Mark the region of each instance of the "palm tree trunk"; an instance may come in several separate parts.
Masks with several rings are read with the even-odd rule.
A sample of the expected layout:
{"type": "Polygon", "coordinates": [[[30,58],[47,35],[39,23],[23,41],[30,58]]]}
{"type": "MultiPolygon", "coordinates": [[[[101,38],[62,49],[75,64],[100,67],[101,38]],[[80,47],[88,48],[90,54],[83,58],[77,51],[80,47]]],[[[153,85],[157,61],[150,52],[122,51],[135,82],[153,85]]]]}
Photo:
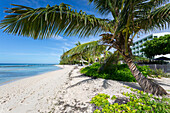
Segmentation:
{"type": "Polygon", "coordinates": [[[81,65],[84,66],[83,61],[82,54],[81,57],[81,65]]]}
{"type": "Polygon", "coordinates": [[[156,83],[148,79],[144,76],[143,75],[137,68],[136,66],[133,62],[131,58],[125,57],[125,60],[127,64],[133,75],[141,87],[145,92],[151,93],[155,95],[166,95],[167,93],[163,88],[156,83]]]}
{"type": "Polygon", "coordinates": [[[91,61],[90,56],[88,60],[88,64],[90,67],[90,61],[91,63],[90,59],[91,61]]]}
{"type": "Polygon", "coordinates": [[[99,73],[103,71],[109,67],[114,63],[115,58],[115,54],[113,54],[108,58],[107,58],[105,63],[103,64],[102,65],[98,70],[99,73]]]}

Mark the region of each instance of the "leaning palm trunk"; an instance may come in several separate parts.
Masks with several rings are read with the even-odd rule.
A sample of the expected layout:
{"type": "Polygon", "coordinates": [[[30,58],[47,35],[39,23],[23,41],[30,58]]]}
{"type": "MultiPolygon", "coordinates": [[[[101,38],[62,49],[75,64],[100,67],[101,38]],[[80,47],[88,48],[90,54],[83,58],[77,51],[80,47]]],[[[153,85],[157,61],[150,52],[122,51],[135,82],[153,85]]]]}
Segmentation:
{"type": "Polygon", "coordinates": [[[105,70],[113,64],[115,60],[118,60],[116,59],[115,58],[115,54],[113,54],[108,58],[107,58],[105,63],[103,64],[102,65],[99,69],[98,71],[99,73],[105,70]]]}
{"type": "Polygon", "coordinates": [[[148,79],[138,70],[136,66],[133,62],[131,58],[129,58],[125,57],[125,60],[127,64],[133,75],[141,87],[145,92],[151,93],[155,95],[166,95],[167,93],[163,88],[156,83],[148,79]]]}

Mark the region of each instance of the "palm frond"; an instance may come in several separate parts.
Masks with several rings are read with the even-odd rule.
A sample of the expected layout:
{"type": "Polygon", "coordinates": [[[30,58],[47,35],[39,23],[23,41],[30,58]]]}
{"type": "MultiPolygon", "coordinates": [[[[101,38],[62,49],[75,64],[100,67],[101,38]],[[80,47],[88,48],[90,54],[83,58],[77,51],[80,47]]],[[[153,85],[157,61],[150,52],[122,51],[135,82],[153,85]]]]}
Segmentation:
{"type": "Polygon", "coordinates": [[[56,35],[63,34],[67,36],[78,35],[79,37],[83,37],[91,35],[95,35],[100,32],[103,31],[110,31],[109,24],[108,25],[109,20],[105,19],[96,18],[94,15],[88,15],[84,12],[81,9],[78,13],[77,10],[72,10],[71,6],[63,3],[59,4],[61,5],[55,5],[51,7],[48,5],[44,8],[38,8],[36,9],[20,5],[11,4],[16,7],[12,8],[7,8],[6,13],[9,13],[9,15],[5,16],[5,19],[1,21],[0,25],[0,29],[5,28],[4,32],[10,33],[12,34],[25,36],[29,37],[33,37],[35,39],[40,39],[52,37],[54,35],[56,35]]]}
{"type": "Polygon", "coordinates": [[[164,5],[166,6],[162,6],[158,8],[157,8],[151,12],[151,13],[146,16],[139,18],[135,20],[135,24],[139,26],[138,27],[143,30],[146,31],[154,30],[155,28],[160,29],[165,29],[169,27],[170,23],[170,3],[168,4],[164,5]]]}
{"type": "Polygon", "coordinates": [[[98,41],[91,41],[93,42],[89,42],[82,44],[81,44],[65,52],[62,56],[66,56],[67,55],[71,56],[75,54],[81,53],[82,54],[86,54],[90,52],[91,54],[95,52],[102,51],[106,49],[106,46],[100,45],[99,45],[98,41]]]}

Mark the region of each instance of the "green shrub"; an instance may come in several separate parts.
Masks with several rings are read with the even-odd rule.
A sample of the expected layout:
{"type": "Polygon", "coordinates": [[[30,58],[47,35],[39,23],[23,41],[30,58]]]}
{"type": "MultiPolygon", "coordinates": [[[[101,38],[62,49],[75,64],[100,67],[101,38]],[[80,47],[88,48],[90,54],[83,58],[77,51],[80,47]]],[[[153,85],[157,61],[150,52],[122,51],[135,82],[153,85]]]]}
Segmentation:
{"type": "Polygon", "coordinates": [[[141,71],[144,76],[151,76],[151,71],[153,71],[149,68],[150,67],[146,65],[142,66],[138,66],[137,64],[137,69],[138,67],[139,71],[141,71]]]}
{"type": "MultiPolygon", "coordinates": [[[[99,73],[98,71],[101,66],[102,65],[98,63],[94,63],[94,64],[88,67],[82,68],[80,72],[86,75],[87,76],[99,78],[108,79],[117,80],[121,81],[134,82],[136,81],[130,70],[126,64],[121,64],[117,65],[113,64],[113,65],[109,67],[105,70],[104,71],[99,73]]],[[[145,75],[143,76],[147,76],[148,72],[146,71],[150,69],[146,66],[137,66],[140,71],[145,75]]]]}
{"type": "Polygon", "coordinates": [[[159,78],[164,77],[168,77],[166,78],[170,77],[170,75],[169,75],[165,73],[164,73],[162,69],[158,69],[154,70],[151,70],[150,74],[151,72],[151,75],[155,75],[152,77],[158,77],[159,78]]]}
{"type": "MultiPolygon", "coordinates": [[[[110,97],[109,95],[105,94],[99,94],[92,98],[92,99],[90,103],[93,104],[99,108],[101,109],[95,109],[94,113],[170,113],[170,99],[168,98],[160,98],[156,97],[151,94],[145,93],[142,91],[130,88],[132,89],[130,90],[134,92],[132,93],[121,93],[124,95],[128,98],[128,102],[124,104],[120,104],[120,106],[118,103],[110,104],[108,100],[110,97]]],[[[114,100],[118,98],[115,95],[114,94],[113,97],[110,99],[114,100]]]]}

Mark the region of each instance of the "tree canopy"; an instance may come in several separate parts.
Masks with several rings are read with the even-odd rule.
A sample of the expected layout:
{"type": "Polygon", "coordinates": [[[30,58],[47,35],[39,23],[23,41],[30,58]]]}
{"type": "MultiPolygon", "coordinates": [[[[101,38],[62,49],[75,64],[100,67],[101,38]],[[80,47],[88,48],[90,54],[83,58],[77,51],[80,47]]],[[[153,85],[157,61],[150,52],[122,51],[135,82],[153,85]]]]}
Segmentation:
{"type": "Polygon", "coordinates": [[[91,60],[92,61],[94,62],[96,57],[101,56],[99,55],[104,54],[105,51],[107,47],[108,46],[100,45],[99,41],[93,41],[85,43],[81,44],[79,41],[77,44],[74,44],[77,46],[63,53],[63,55],[61,57],[61,61],[68,59],[67,60],[68,64],[70,60],[71,61],[78,61],[80,62],[81,60],[85,60],[89,62],[89,64],[91,60]]]}
{"type": "Polygon", "coordinates": [[[169,35],[161,36],[159,38],[155,38],[152,40],[150,40],[146,41],[143,45],[146,47],[144,48],[140,51],[144,52],[145,56],[149,58],[153,58],[155,55],[168,54],[170,53],[170,33],[169,35]]]}
{"type": "Polygon", "coordinates": [[[73,9],[71,5],[66,4],[62,3],[60,5],[56,5],[52,6],[48,5],[46,7],[34,8],[29,7],[20,5],[12,4],[13,8],[7,8],[6,13],[10,14],[4,17],[6,18],[0,22],[0,28],[5,28],[4,32],[30,37],[37,39],[49,38],[54,35],[64,34],[68,36],[77,35],[80,37],[86,37],[90,35],[95,35],[102,32],[108,32],[116,34],[112,37],[117,39],[120,32],[124,32],[123,34],[127,36],[126,41],[128,41],[129,36],[136,33],[141,30],[147,31],[156,28],[165,28],[167,23],[169,24],[170,18],[169,14],[170,8],[170,4],[168,4],[161,6],[165,2],[170,0],[112,0],[89,0],[89,2],[92,2],[97,10],[102,14],[107,15],[113,15],[113,20],[97,18],[93,15],[89,15],[82,11],[83,10],[78,11],[73,9]]]}

